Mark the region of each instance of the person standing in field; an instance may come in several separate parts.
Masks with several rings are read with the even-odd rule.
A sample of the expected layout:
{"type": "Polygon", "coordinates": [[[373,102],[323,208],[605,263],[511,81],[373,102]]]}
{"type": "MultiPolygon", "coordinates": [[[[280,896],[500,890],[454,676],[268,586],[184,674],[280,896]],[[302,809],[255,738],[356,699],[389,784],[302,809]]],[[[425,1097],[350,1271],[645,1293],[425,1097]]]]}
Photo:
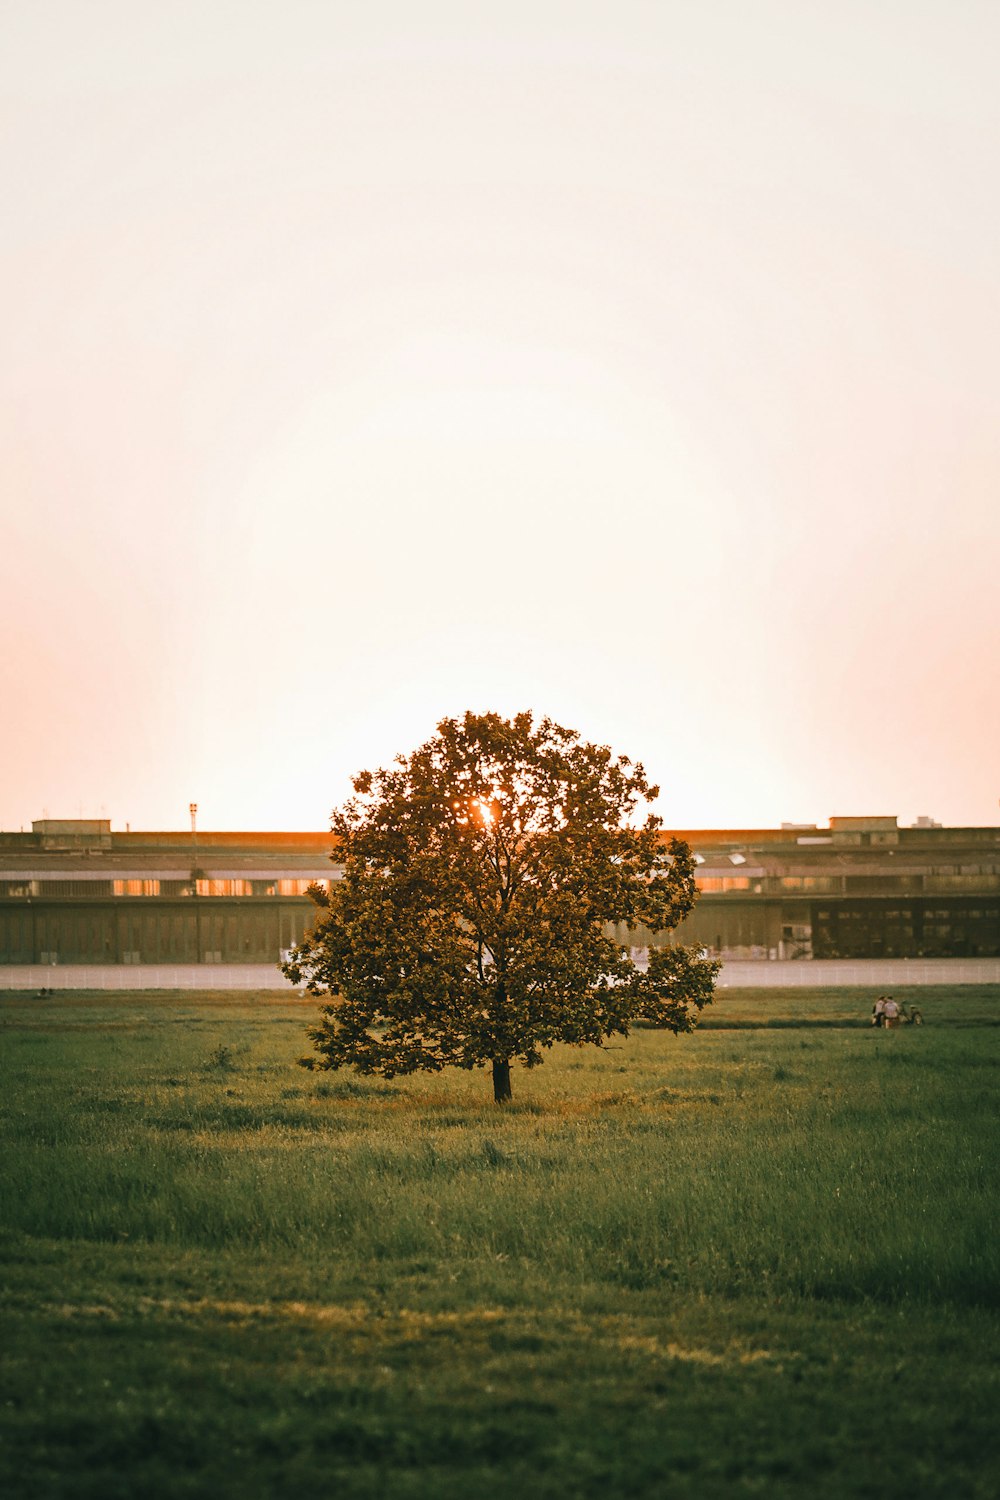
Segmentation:
{"type": "Polygon", "coordinates": [[[884,1013],[886,1001],[885,995],[880,995],[876,1000],[873,1007],[872,1016],[872,1025],[879,1028],[885,1024],[885,1017],[884,1013]]]}

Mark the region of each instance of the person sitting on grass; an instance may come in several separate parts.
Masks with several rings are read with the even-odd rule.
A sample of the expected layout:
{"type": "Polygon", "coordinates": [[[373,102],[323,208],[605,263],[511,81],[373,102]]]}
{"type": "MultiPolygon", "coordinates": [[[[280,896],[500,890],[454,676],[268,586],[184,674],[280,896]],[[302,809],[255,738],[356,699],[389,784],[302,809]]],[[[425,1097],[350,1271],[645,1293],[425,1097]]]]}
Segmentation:
{"type": "Polygon", "coordinates": [[[892,996],[886,998],[883,1009],[883,1024],[887,1027],[896,1027],[899,1023],[899,1006],[892,996]]]}
{"type": "Polygon", "coordinates": [[[882,1027],[885,1023],[885,1012],[886,996],[880,995],[876,1000],[873,1006],[871,1024],[876,1027],[882,1027]]]}

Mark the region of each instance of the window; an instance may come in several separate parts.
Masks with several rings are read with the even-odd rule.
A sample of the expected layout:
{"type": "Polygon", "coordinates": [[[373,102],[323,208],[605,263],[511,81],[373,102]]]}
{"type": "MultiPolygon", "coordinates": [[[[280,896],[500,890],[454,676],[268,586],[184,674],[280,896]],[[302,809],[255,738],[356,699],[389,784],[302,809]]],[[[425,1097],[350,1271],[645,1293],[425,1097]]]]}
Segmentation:
{"type": "Polygon", "coordinates": [[[253,894],[253,881],[237,878],[207,878],[195,880],[197,896],[214,897],[238,897],[249,896],[253,894]]]}
{"type": "Polygon", "coordinates": [[[156,879],[120,879],[113,882],[113,895],[120,896],[155,897],[160,895],[160,881],[156,879]]]}
{"type": "Polygon", "coordinates": [[[881,874],[883,875],[846,875],[846,889],[848,893],[859,894],[896,894],[908,891],[919,891],[922,886],[922,877],[917,876],[881,874]]]}

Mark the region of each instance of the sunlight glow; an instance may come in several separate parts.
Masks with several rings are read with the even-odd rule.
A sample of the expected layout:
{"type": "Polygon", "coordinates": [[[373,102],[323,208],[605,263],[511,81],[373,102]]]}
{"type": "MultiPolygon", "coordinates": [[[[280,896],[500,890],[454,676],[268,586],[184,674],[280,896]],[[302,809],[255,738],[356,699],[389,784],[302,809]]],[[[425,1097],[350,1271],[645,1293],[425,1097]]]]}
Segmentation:
{"type": "Polygon", "coordinates": [[[151,829],[183,827],[194,796],[206,829],[324,828],[360,768],[386,765],[464,710],[543,713],[645,763],[667,827],[740,829],[870,810],[982,825],[997,818],[1000,506],[998,291],[1000,217],[986,185],[1000,171],[1000,7],[855,3],[583,6],[308,5],[298,26],[277,5],[48,0],[5,7],[0,66],[5,111],[0,156],[10,213],[1,248],[0,629],[19,646],[0,657],[4,725],[0,830],[27,826],[47,809],[151,829]]]}

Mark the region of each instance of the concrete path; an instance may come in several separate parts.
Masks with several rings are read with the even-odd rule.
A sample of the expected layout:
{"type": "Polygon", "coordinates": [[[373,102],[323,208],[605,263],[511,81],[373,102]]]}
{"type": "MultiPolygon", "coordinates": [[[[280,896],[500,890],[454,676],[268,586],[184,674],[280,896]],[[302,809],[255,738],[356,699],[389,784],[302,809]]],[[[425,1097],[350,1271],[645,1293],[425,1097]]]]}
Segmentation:
{"type": "MultiPolygon", "coordinates": [[[[885,989],[894,986],[988,984],[1000,984],[1000,959],[917,959],[899,960],[733,961],[724,964],[718,987],[766,987],[861,986],[885,989]]],[[[125,965],[81,966],[0,965],[0,990],[37,991],[43,987],[57,991],[102,990],[131,991],[160,990],[258,990],[294,993],[275,965],[206,964],[169,966],[125,965]]]]}
{"type": "Polygon", "coordinates": [[[1000,984],[1000,958],[970,959],[846,960],[776,961],[732,961],[725,963],[718,982],[719,987],[768,987],[861,986],[879,988],[902,987],[912,985],[1000,984]]]}

